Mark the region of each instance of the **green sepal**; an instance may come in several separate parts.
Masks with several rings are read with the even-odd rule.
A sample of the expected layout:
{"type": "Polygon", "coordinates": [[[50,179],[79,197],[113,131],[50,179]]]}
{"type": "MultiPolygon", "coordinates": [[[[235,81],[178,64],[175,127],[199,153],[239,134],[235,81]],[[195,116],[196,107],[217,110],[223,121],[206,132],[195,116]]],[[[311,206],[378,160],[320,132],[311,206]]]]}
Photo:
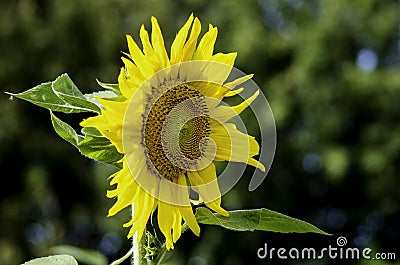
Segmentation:
{"type": "Polygon", "coordinates": [[[105,99],[106,99],[109,101],[118,101],[120,102],[126,100],[126,98],[121,95],[118,95],[111,91],[106,91],[100,91],[87,94],[84,94],[84,95],[86,99],[87,100],[98,106],[99,108],[103,108],[104,106],[99,102],[98,98],[105,99]]]}
{"type": "Polygon", "coordinates": [[[196,209],[196,218],[199,223],[204,224],[220,226],[230,230],[239,231],[254,231],[256,230],[283,233],[316,233],[326,235],[331,235],[304,221],[290,217],[280,213],[266,209],[241,210],[229,211],[230,216],[226,217],[219,214],[213,213],[208,209],[204,207],[200,207],[196,209]]]}
{"type": "Polygon", "coordinates": [[[105,137],[96,132],[96,128],[81,130],[87,134],[80,135],[68,124],[64,122],[58,118],[51,112],[50,112],[52,124],[57,134],[62,138],[77,148],[80,152],[80,153],[89,158],[91,158],[97,161],[115,165],[119,166],[118,165],[119,161],[122,159],[123,155],[119,153],[113,144],[105,137]]]}
{"type": "Polygon", "coordinates": [[[148,231],[146,231],[146,244],[144,247],[146,251],[146,253],[145,257],[151,260],[155,259],[155,257],[157,257],[161,248],[162,248],[162,244],[155,235],[154,235],[148,231]]]}
{"type": "Polygon", "coordinates": [[[99,132],[96,128],[92,127],[83,127],[81,130],[82,134],[87,135],[93,136],[96,137],[103,137],[103,136],[100,131],[99,132]]]}
{"type": "Polygon", "coordinates": [[[120,90],[119,85],[118,83],[114,84],[110,83],[104,83],[100,81],[97,79],[96,78],[97,83],[103,88],[113,92],[118,95],[122,95],[121,94],[120,90]]]}

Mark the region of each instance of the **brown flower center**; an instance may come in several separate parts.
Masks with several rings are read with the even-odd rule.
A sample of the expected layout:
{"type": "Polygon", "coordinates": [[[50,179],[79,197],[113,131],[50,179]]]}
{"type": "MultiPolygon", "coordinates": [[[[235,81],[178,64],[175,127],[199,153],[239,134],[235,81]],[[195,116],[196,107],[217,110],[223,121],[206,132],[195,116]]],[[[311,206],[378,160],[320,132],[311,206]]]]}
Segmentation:
{"type": "Polygon", "coordinates": [[[209,119],[206,114],[208,113],[204,97],[200,93],[192,84],[181,84],[170,89],[158,96],[154,103],[154,95],[158,93],[154,88],[153,95],[149,96],[147,105],[148,113],[143,116],[143,121],[145,125],[143,135],[147,159],[147,167],[154,173],[176,183],[178,178],[188,166],[188,163],[201,157],[204,145],[201,140],[210,134],[209,119]],[[177,139],[175,148],[173,139],[177,139]]]}

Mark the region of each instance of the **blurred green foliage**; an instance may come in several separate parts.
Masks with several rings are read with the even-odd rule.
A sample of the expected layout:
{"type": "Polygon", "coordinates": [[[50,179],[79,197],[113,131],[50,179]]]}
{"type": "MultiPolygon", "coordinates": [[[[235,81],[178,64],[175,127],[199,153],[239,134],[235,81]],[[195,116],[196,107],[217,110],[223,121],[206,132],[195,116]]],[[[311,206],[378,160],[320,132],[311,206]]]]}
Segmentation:
{"type": "MultiPolygon", "coordinates": [[[[255,73],[255,80],[265,92],[276,118],[278,137],[277,154],[268,177],[261,187],[251,193],[247,191],[249,178],[243,177],[237,186],[223,198],[223,205],[229,209],[266,207],[312,223],[330,233],[346,236],[350,245],[388,252],[398,250],[400,185],[400,73],[399,2],[394,0],[336,1],[320,0],[251,0],[247,1],[167,0],[99,0],[77,1],[12,0],[0,2],[0,86],[2,91],[19,92],[55,78],[66,71],[82,91],[91,92],[100,90],[95,78],[105,82],[115,82],[119,71],[121,51],[127,51],[125,34],[131,34],[137,40],[141,23],[150,29],[150,15],[158,17],[168,48],[178,30],[192,11],[203,23],[203,33],[210,22],[220,29],[215,50],[225,52],[238,51],[236,67],[248,73],[255,73]]],[[[2,181],[0,200],[0,264],[16,264],[34,257],[48,255],[48,249],[56,245],[65,244],[100,250],[112,260],[121,256],[129,247],[126,232],[120,225],[128,219],[129,211],[106,219],[107,210],[113,202],[104,198],[108,183],[107,178],[115,169],[94,162],[81,156],[72,146],[58,138],[54,132],[47,111],[19,100],[11,100],[4,93],[0,98],[0,162],[2,181]]],[[[170,264],[286,264],[290,262],[258,260],[255,252],[266,243],[275,247],[317,247],[335,245],[336,237],[224,231],[220,228],[203,226],[200,239],[187,232],[178,242],[170,264]]],[[[77,125],[84,116],[78,114],[66,120],[77,125]]],[[[320,260],[318,264],[334,264],[335,260],[320,260]]]]}

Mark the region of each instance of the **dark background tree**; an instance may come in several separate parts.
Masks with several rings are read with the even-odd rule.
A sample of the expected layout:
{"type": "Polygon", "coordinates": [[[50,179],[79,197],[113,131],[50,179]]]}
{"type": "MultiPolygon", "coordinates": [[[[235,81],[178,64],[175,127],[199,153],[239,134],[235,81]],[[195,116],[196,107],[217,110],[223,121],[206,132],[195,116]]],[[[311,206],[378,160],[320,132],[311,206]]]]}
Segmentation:
{"type": "MultiPolygon", "coordinates": [[[[266,243],[271,247],[318,247],[336,246],[336,238],[340,235],[347,237],[348,246],[373,248],[375,252],[398,252],[400,233],[399,219],[400,183],[400,71],[399,2],[391,0],[337,1],[297,0],[204,1],[108,0],[68,1],[16,0],[0,2],[0,86],[2,91],[19,92],[55,78],[66,71],[82,91],[89,92],[100,90],[95,80],[115,83],[119,71],[121,51],[127,51],[125,34],[131,34],[137,41],[140,25],[144,24],[150,31],[150,15],[158,17],[168,48],[180,27],[192,11],[203,22],[203,33],[210,22],[220,29],[215,50],[225,52],[238,51],[236,67],[248,73],[255,73],[255,80],[264,91],[275,115],[278,133],[277,153],[271,170],[265,182],[254,192],[247,192],[249,177],[243,177],[237,186],[223,198],[223,205],[229,209],[266,207],[310,222],[335,235],[331,237],[307,234],[290,235],[256,232],[230,232],[217,227],[203,227],[200,239],[188,232],[179,240],[170,264],[289,264],[289,261],[257,259],[256,251],[266,243]]],[[[11,100],[3,93],[0,97],[0,163],[2,182],[0,201],[0,264],[16,264],[38,256],[47,255],[50,247],[61,243],[100,250],[112,260],[122,255],[129,247],[130,242],[125,238],[127,231],[120,226],[129,217],[129,210],[112,218],[104,217],[114,201],[104,198],[109,176],[114,169],[86,159],[54,133],[47,111],[20,100],[11,100]]],[[[317,264],[338,264],[335,260],[325,259],[311,262],[317,264]]],[[[84,116],[75,114],[69,121],[77,125],[84,116]]],[[[341,260],[343,264],[363,264],[364,261],[341,260]]]]}

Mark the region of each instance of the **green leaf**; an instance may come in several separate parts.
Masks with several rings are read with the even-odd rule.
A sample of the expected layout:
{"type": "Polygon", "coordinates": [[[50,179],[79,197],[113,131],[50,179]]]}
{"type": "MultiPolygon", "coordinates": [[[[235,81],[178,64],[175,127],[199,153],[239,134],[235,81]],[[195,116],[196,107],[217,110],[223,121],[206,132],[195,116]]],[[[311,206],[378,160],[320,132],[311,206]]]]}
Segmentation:
{"type": "Polygon", "coordinates": [[[212,213],[209,209],[202,207],[196,209],[196,218],[199,223],[211,225],[218,225],[227,229],[238,231],[255,231],[253,230],[267,231],[283,233],[317,233],[325,235],[331,235],[306,222],[266,209],[242,210],[230,211],[230,216],[226,217],[221,215],[212,213]]]}
{"type": "Polygon", "coordinates": [[[74,146],[85,156],[94,160],[110,164],[116,164],[124,156],[118,152],[114,145],[106,138],[100,134],[97,129],[93,128],[86,128],[82,130],[85,134],[84,136],[80,135],[68,124],[64,122],[58,118],[51,112],[50,112],[52,124],[57,134],[62,138],[74,146]]]}
{"type": "Polygon", "coordinates": [[[100,162],[108,163],[112,164],[122,159],[123,155],[119,153],[115,147],[107,138],[103,137],[94,137],[90,135],[85,135],[85,138],[78,144],[78,148],[81,153],[86,156],[94,159],[100,162]]]}
{"type": "Polygon", "coordinates": [[[107,265],[108,261],[105,255],[97,251],[87,249],[83,249],[76,247],[68,245],[59,245],[61,246],[57,246],[50,249],[50,253],[55,254],[67,254],[72,256],[76,258],[79,262],[90,265],[107,265]]]}
{"type": "Polygon", "coordinates": [[[21,265],[78,265],[78,264],[74,257],[73,257],[69,255],[57,255],[53,256],[45,257],[35,259],[24,263],[21,265]]]}
{"type": "Polygon", "coordinates": [[[71,105],[58,97],[54,92],[52,88],[52,82],[48,82],[39,85],[33,88],[23,92],[16,94],[5,92],[8,94],[27,101],[44,108],[54,111],[62,112],[67,113],[75,113],[87,111],[82,109],[71,105]]]}
{"type": "Polygon", "coordinates": [[[57,134],[63,139],[70,143],[76,147],[77,147],[79,142],[83,139],[83,137],[78,135],[72,127],[68,124],[62,121],[58,118],[50,111],[51,119],[54,128],[57,134]]]}
{"type": "Polygon", "coordinates": [[[100,112],[100,108],[95,104],[87,99],[76,86],[69,77],[68,74],[63,74],[57,78],[52,84],[52,88],[55,94],[61,99],[73,106],[81,108],[83,110],[90,111],[98,113],[100,112]]]}
{"type": "Polygon", "coordinates": [[[57,112],[72,113],[89,112],[87,111],[99,113],[100,109],[97,105],[89,101],[79,90],[73,83],[67,74],[63,74],[57,78],[54,82],[46,82],[26,91],[17,94],[5,92],[8,94],[27,101],[44,108],[57,112]]]}

